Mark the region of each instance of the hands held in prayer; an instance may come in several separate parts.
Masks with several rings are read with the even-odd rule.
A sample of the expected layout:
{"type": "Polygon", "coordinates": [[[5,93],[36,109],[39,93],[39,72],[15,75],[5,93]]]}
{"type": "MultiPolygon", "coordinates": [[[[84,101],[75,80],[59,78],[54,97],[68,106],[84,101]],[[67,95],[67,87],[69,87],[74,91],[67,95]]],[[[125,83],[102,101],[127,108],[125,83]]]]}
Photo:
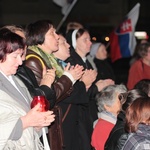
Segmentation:
{"type": "Polygon", "coordinates": [[[80,79],[84,72],[83,71],[84,67],[83,69],[83,66],[78,65],[78,64],[74,66],[71,66],[69,62],[66,67],[63,69],[68,72],[73,76],[74,80],[76,80],[80,79]]]}
{"type": "Polygon", "coordinates": [[[52,87],[51,86],[55,79],[55,73],[56,69],[52,68],[54,69],[50,69],[46,70],[46,69],[47,68],[43,69],[43,77],[40,83],[40,85],[47,85],[48,87],[52,87]]]}
{"type": "Polygon", "coordinates": [[[26,115],[21,117],[22,122],[23,126],[23,129],[30,127],[35,127],[36,129],[40,129],[45,126],[49,126],[55,119],[54,120],[55,116],[53,113],[53,111],[40,112],[39,110],[40,108],[40,104],[38,103],[35,107],[30,110],[26,115]]]}
{"type": "Polygon", "coordinates": [[[81,78],[80,81],[84,82],[85,85],[87,90],[89,89],[89,88],[95,80],[97,75],[97,71],[95,70],[91,70],[93,69],[87,70],[87,68],[84,72],[84,73],[81,78]]]}
{"type": "MultiPolygon", "coordinates": [[[[97,71],[95,70],[89,69],[91,70],[85,70],[83,75],[82,76],[80,80],[84,82],[85,85],[87,90],[89,89],[89,88],[95,80],[97,75],[97,71]]],[[[95,83],[96,87],[97,85],[98,91],[100,91],[105,87],[109,85],[113,85],[114,83],[115,82],[111,79],[107,79],[103,80],[100,80],[95,83]]]]}
{"type": "Polygon", "coordinates": [[[111,79],[107,79],[103,80],[100,80],[96,82],[96,85],[98,89],[98,91],[100,91],[105,87],[109,85],[114,85],[114,81],[111,79]]]}

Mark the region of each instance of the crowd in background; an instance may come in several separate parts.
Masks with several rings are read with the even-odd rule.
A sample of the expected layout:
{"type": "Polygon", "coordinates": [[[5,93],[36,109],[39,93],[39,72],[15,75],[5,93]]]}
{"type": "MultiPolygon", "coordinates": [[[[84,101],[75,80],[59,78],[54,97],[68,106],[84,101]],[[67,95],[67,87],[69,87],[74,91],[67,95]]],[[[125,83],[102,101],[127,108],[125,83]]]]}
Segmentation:
{"type": "Polygon", "coordinates": [[[6,25],[0,29],[0,105],[1,112],[0,123],[0,149],[10,149],[21,150],[25,149],[32,150],[92,150],[125,150],[134,149],[139,150],[150,149],[150,97],[150,45],[148,41],[138,44],[135,53],[135,57],[133,57],[126,82],[122,81],[118,82],[117,78],[118,76],[109,60],[107,48],[105,44],[100,42],[92,41],[90,36],[90,32],[79,23],[69,23],[65,33],[58,33],[50,20],[39,20],[29,24],[24,28],[13,25],[6,25]],[[33,97],[43,95],[50,103],[49,111],[39,111],[41,106],[38,104],[33,108],[30,107],[33,97]]]}

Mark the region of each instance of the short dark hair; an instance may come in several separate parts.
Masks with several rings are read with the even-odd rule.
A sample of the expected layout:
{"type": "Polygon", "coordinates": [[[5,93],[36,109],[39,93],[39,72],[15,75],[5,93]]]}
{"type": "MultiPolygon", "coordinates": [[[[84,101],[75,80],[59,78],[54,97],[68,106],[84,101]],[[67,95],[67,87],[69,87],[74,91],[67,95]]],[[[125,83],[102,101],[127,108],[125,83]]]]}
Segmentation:
{"type": "Polygon", "coordinates": [[[122,94],[126,95],[125,96],[126,101],[125,102],[122,106],[122,111],[124,111],[125,112],[128,107],[132,104],[132,102],[138,98],[142,97],[145,98],[143,97],[148,97],[148,95],[146,93],[139,89],[134,89],[130,90],[127,92],[122,94]]]}
{"type": "Polygon", "coordinates": [[[6,57],[6,55],[11,53],[19,49],[24,49],[25,47],[25,40],[21,37],[15,33],[11,32],[9,29],[5,28],[1,28],[0,31],[0,59],[2,62],[5,61],[6,57]]]}
{"type": "Polygon", "coordinates": [[[41,20],[37,21],[28,25],[27,26],[25,30],[26,31],[26,35],[27,45],[30,46],[34,45],[43,44],[43,43],[45,40],[45,35],[52,26],[53,28],[52,22],[49,20],[41,20]]]}
{"type": "Polygon", "coordinates": [[[138,81],[134,87],[134,89],[139,89],[145,92],[147,95],[150,94],[150,79],[143,79],[139,81],[139,83],[138,81]]]}

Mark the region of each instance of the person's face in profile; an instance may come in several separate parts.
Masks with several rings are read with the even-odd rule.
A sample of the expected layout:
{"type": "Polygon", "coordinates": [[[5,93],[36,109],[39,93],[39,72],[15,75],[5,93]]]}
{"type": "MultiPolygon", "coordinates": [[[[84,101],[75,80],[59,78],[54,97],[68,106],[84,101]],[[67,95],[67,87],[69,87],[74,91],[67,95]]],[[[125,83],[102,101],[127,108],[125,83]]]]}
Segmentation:
{"type": "Polygon", "coordinates": [[[70,46],[67,42],[65,38],[61,35],[59,35],[59,47],[58,51],[54,52],[54,55],[58,58],[62,60],[66,60],[69,56],[70,58],[70,48],[69,50],[70,46]]]}
{"type": "Polygon", "coordinates": [[[52,27],[51,27],[45,35],[45,39],[43,45],[42,43],[43,49],[44,51],[45,49],[47,53],[52,54],[50,53],[54,52],[58,50],[59,35],[56,33],[56,29],[52,27]]]}

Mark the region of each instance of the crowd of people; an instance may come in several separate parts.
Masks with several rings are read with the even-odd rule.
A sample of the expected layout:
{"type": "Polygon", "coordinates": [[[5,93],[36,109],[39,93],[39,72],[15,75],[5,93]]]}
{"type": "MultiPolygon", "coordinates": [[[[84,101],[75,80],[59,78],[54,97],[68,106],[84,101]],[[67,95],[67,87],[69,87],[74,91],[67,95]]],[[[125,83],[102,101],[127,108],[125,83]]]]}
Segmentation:
{"type": "Polygon", "coordinates": [[[148,42],[139,44],[137,50],[138,58],[133,62],[129,71],[128,84],[116,84],[116,77],[112,67],[108,60],[108,54],[105,44],[91,41],[90,32],[78,23],[69,25],[65,34],[57,33],[55,28],[50,20],[39,20],[29,24],[24,28],[13,25],[7,25],[0,28],[0,96],[0,115],[0,149],[9,150],[7,149],[22,150],[117,150],[135,149],[138,150],[150,149],[150,97],[150,45],[148,42]],[[41,105],[40,103],[31,108],[31,103],[34,96],[42,96],[46,97],[50,104],[48,111],[40,111],[41,105]]]}

